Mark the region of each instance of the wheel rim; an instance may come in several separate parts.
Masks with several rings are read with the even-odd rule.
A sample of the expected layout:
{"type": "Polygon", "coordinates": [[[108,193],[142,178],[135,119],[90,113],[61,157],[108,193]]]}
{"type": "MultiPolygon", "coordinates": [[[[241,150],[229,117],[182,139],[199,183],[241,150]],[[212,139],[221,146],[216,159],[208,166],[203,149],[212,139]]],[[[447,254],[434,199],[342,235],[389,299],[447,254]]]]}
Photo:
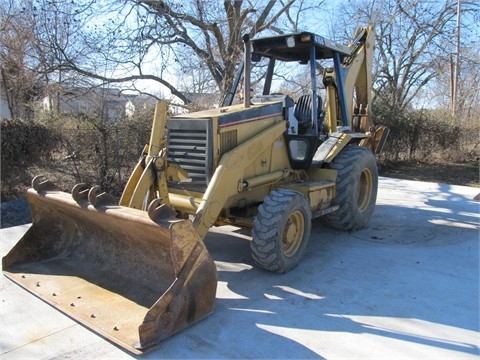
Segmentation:
{"type": "Polygon", "coordinates": [[[369,207],[371,196],[372,196],[373,178],[372,174],[368,168],[364,168],[360,176],[357,193],[357,204],[359,211],[363,212],[369,207]]]}
{"type": "Polygon", "coordinates": [[[302,241],[305,229],[304,220],[303,214],[299,211],[294,211],[290,216],[285,226],[284,233],[282,241],[282,249],[285,256],[290,257],[296,254],[296,253],[299,248],[302,241]]]}

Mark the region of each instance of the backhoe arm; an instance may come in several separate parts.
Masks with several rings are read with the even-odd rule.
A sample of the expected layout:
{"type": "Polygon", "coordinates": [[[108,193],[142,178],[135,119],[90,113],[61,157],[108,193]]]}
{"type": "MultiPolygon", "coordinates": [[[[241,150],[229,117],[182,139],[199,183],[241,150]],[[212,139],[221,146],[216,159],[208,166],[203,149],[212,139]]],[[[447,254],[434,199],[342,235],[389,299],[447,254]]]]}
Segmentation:
{"type": "Polygon", "coordinates": [[[358,27],[355,34],[354,41],[349,46],[352,55],[344,57],[342,62],[334,69],[327,69],[324,74],[324,81],[327,92],[327,116],[329,132],[334,134],[337,130],[337,119],[342,118],[341,124],[349,127],[352,132],[365,133],[367,137],[361,141],[359,145],[368,147],[375,153],[380,153],[390,130],[386,126],[380,125],[375,126],[372,120],[371,112],[372,100],[372,90],[371,86],[372,80],[372,64],[374,52],[375,36],[374,27],[358,27]],[[343,96],[338,86],[343,84],[343,96]],[[338,113],[337,109],[341,109],[345,109],[338,113]]]}
{"type": "Polygon", "coordinates": [[[372,64],[374,52],[375,34],[373,27],[357,28],[355,35],[355,40],[350,46],[352,50],[352,55],[344,60],[342,68],[346,69],[345,86],[348,114],[348,119],[353,119],[353,116],[360,115],[363,119],[357,127],[360,129],[354,129],[356,124],[351,124],[352,130],[355,131],[362,130],[364,133],[374,126],[371,117],[372,92],[371,85],[372,64]]]}

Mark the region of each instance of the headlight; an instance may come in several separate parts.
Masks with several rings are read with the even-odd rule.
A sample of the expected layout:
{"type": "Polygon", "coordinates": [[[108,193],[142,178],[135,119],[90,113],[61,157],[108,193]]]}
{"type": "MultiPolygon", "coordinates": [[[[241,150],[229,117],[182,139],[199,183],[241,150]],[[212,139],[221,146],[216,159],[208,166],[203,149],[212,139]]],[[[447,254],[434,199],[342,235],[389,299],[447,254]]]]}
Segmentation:
{"type": "Polygon", "coordinates": [[[287,47],[291,48],[295,47],[295,39],[292,35],[291,37],[286,38],[286,43],[287,47]]]}

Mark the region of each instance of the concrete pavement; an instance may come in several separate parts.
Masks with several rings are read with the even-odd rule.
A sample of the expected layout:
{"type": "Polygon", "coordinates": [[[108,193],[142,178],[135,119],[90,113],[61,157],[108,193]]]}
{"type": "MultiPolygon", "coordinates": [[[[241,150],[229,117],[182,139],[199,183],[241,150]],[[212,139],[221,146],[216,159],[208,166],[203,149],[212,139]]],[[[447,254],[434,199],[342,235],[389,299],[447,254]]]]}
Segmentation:
{"type": "MultiPolygon", "coordinates": [[[[213,228],[207,237],[206,243],[217,265],[219,281],[214,313],[199,323],[163,342],[142,358],[329,358],[433,358],[478,359],[480,346],[479,303],[479,202],[473,201],[480,189],[385,178],[381,178],[376,210],[368,228],[354,233],[345,233],[326,228],[320,223],[314,223],[308,253],[300,266],[285,275],[271,274],[253,267],[249,247],[249,237],[233,227],[213,228]]],[[[87,358],[126,359],[132,356],[54,309],[2,276],[1,280],[0,355],[2,359],[28,358],[42,359],[61,358],[82,359],[87,358]]],[[[0,230],[1,255],[5,255],[29,227],[25,225],[0,230]]]]}

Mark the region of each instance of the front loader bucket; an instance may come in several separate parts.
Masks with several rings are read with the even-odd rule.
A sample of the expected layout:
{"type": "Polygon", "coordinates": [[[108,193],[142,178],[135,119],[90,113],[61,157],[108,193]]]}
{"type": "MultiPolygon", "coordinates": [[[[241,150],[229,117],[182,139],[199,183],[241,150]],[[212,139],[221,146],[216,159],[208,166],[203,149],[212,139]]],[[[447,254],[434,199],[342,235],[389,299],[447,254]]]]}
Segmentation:
{"type": "Polygon", "coordinates": [[[2,260],[4,274],[13,281],[81,323],[128,350],[138,354],[178,331],[198,321],[212,311],[216,293],[217,277],[215,265],[191,221],[172,218],[168,207],[152,204],[147,212],[115,205],[106,205],[109,196],[99,194],[96,189],[81,191],[76,187],[71,195],[57,190],[52,183],[34,179],[34,188],[27,191],[27,196],[34,223],[23,237],[2,260]]]}

